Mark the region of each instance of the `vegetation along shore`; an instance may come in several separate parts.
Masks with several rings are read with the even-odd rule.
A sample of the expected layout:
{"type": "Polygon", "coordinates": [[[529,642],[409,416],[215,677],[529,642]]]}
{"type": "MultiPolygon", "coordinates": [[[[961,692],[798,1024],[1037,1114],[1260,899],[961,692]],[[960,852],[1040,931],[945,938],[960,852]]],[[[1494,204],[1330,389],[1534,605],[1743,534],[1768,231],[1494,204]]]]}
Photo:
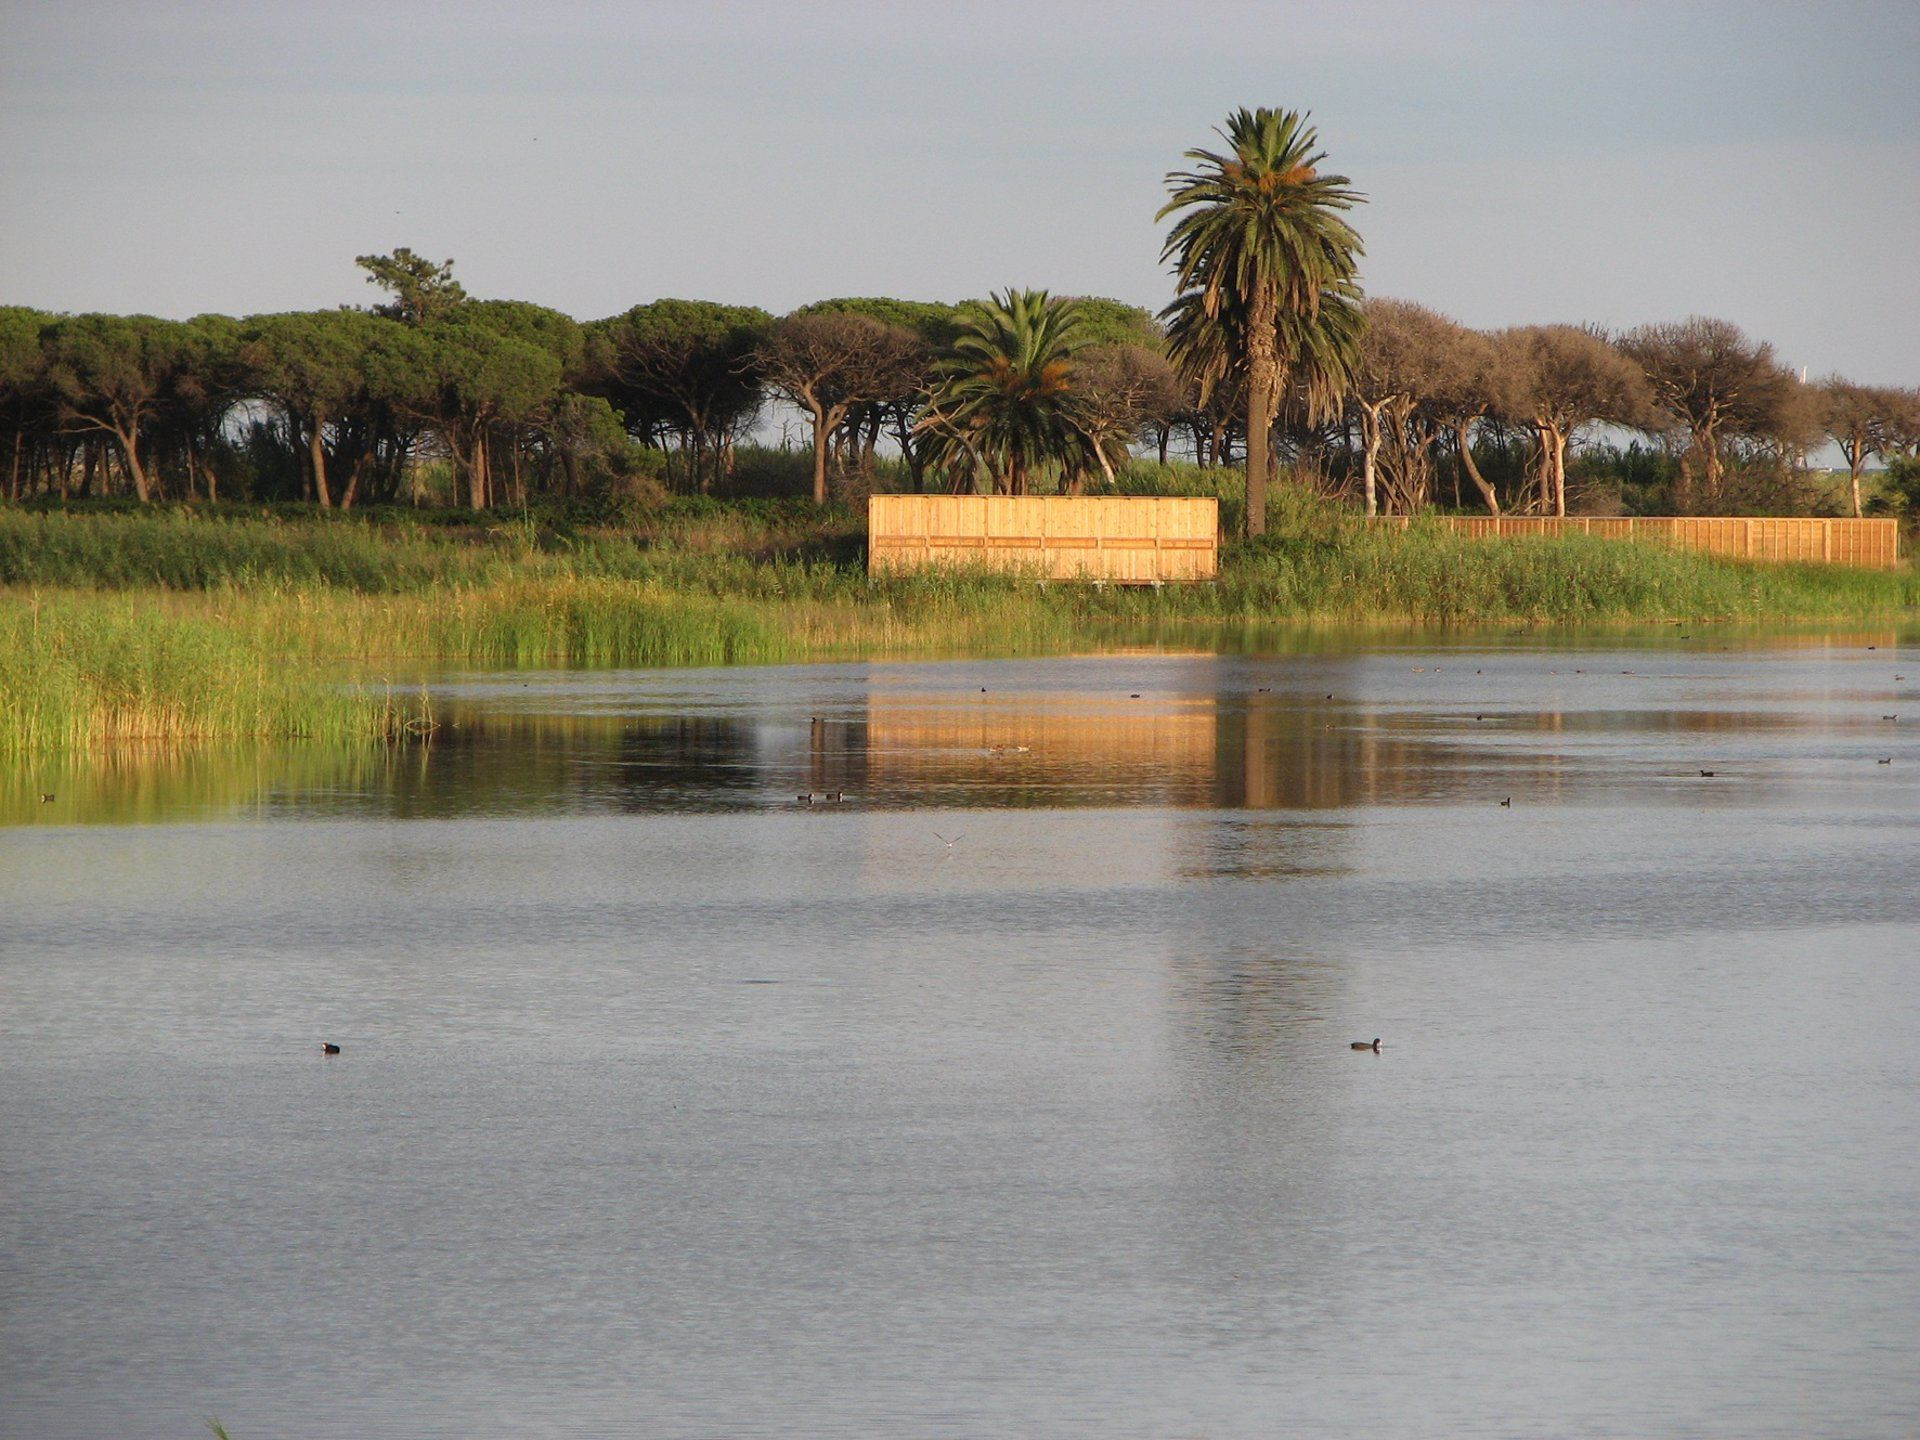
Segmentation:
{"type": "Polygon", "coordinates": [[[818,300],[778,318],[749,306],[663,298],[587,324],[534,303],[471,298],[452,269],[403,247],[357,260],[384,298],[372,307],[183,320],[0,307],[0,753],[237,736],[391,739],[432,729],[424,698],[388,678],[428,663],[680,665],[878,655],[1057,653],[1151,632],[1155,626],[1556,624],[1824,620],[1911,615],[1919,596],[1912,562],[1886,573],[1749,565],[1576,536],[1483,545],[1420,522],[1429,514],[1913,514],[1920,505],[1920,391],[1804,378],[1732,323],[1700,316],[1611,335],[1593,326],[1535,325],[1477,332],[1416,304],[1364,294],[1354,213],[1366,197],[1331,166],[1304,114],[1243,108],[1166,178],[1164,252],[1177,293],[1163,310],[1019,287],[954,304],[876,297],[818,300]],[[1136,592],[959,571],[868,579],[860,504],[883,491],[1216,495],[1228,544],[1217,583],[1136,592]],[[1381,513],[1414,517],[1404,533],[1367,527],[1381,513]],[[1838,448],[1845,472],[1812,466],[1824,446],[1838,448]]]}
{"type": "Polygon", "coordinates": [[[1219,632],[1284,621],[1352,626],[1596,625],[1894,619],[1918,613],[1920,581],[1910,564],[1892,572],[1750,564],[1582,537],[1486,544],[1417,524],[1406,534],[1372,529],[1346,509],[1293,487],[1278,488],[1268,535],[1228,546],[1219,583],[1156,589],[1100,588],[957,570],[870,580],[865,572],[859,512],[800,503],[668,502],[630,529],[580,525],[556,514],[485,526],[470,517],[167,508],[115,513],[0,508],[0,753],[231,737],[399,738],[432,722],[419,688],[401,679],[432,663],[672,666],[890,656],[1051,654],[1146,637],[1165,625],[1219,632]]]}

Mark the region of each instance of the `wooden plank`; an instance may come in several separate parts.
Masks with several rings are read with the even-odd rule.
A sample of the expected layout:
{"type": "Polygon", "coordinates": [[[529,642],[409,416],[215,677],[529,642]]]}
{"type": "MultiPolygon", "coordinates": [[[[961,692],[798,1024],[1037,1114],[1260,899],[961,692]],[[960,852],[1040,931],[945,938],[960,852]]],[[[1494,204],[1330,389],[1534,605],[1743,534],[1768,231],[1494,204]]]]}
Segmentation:
{"type": "Polygon", "coordinates": [[[1182,578],[1212,578],[1218,569],[1218,505],[1209,497],[1130,497],[874,496],[869,502],[869,563],[871,571],[894,571],[928,563],[1003,564],[1057,576],[1146,582],[1182,578]]]}
{"type": "MultiPolygon", "coordinates": [[[[1576,532],[1698,549],[1715,554],[1791,563],[1833,563],[1886,569],[1900,564],[1898,520],[1887,518],[1763,517],[1619,517],[1445,516],[1433,518],[1454,532],[1471,538],[1532,537],[1576,532]]],[[[1376,522],[1405,530],[1408,516],[1376,517],[1376,522]]]]}

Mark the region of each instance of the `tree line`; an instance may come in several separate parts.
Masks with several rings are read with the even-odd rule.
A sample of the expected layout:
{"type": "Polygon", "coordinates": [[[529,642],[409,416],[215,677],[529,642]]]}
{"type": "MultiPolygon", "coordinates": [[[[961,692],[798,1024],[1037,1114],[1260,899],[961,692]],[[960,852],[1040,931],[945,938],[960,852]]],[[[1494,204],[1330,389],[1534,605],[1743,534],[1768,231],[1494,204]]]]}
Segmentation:
{"type": "Polygon", "coordinates": [[[1178,389],[1155,320],[1141,308],[1099,299],[1065,302],[1023,292],[955,305],[878,298],[825,300],[777,318],[758,308],[666,298],[587,324],[537,304],[470,298],[451,268],[402,249],[357,260],[389,298],[373,307],[175,321],[140,315],[60,315],[0,306],[0,419],[7,497],[129,495],[141,500],[231,498],[237,476],[249,482],[243,498],[301,499],[329,508],[407,499],[409,471],[425,457],[445,461],[456,484],[455,502],[482,511],[540,494],[574,496],[638,472],[688,491],[712,491],[771,399],[788,401],[812,422],[814,499],[825,502],[829,473],[869,466],[883,441],[899,452],[916,487],[1026,489],[1039,470],[1071,486],[1110,469],[1150,413],[1169,412],[1178,389]],[[986,366],[1005,348],[1017,366],[1053,367],[1043,388],[1057,411],[1077,417],[1078,450],[1061,450],[1059,425],[1046,433],[1044,452],[998,431],[976,435],[963,421],[969,353],[986,366]],[[1036,355],[1029,327],[1046,330],[1036,355]]]}
{"type": "Polygon", "coordinates": [[[881,447],[898,455],[911,488],[1008,493],[1109,486],[1132,455],[1184,453],[1203,466],[1245,463],[1250,532],[1264,525],[1266,480],[1279,464],[1332,490],[1351,489],[1371,513],[1413,513],[1447,499],[1499,512],[1566,514],[1570,452],[1602,427],[1641,433],[1668,475],[1666,505],[1687,514],[1754,505],[1754,478],[1793,474],[1828,440],[1847,458],[1856,515],[1868,464],[1920,456],[1920,392],[1827,379],[1809,385],[1731,322],[1699,317],[1609,335],[1594,326],[1535,325],[1477,332],[1415,303],[1364,295],[1356,277],[1363,245],[1345,216],[1365,199],[1327,168],[1314,130],[1294,111],[1240,110],[1219,132],[1227,148],[1187,152],[1192,168],[1168,175],[1166,251],[1179,293],[1159,316],[1119,301],[1012,290],[955,305],[884,298],[821,300],[779,318],[753,307],[667,298],[586,324],[537,304],[469,297],[451,268],[402,248],[356,261],[385,299],[369,307],[183,321],[0,307],[0,419],[7,496],[303,499],[327,508],[408,500],[423,459],[444,462],[458,503],[477,510],[605,491],[644,476],[688,492],[714,491],[772,400],[792,406],[809,422],[812,497],[824,504],[832,475],[870,471],[881,447]]]}

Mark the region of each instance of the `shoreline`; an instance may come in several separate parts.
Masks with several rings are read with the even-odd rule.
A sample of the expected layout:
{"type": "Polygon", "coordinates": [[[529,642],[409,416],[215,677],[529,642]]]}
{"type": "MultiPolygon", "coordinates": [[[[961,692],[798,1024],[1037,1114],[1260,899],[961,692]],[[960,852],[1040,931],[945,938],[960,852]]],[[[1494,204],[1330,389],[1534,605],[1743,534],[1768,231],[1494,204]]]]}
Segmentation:
{"type": "Polygon", "coordinates": [[[757,506],[657,517],[651,530],[463,530],[452,535],[292,517],[232,518],[0,511],[0,757],[131,742],[185,743],[244,738],[402,740],[432,720],[425,699],[393,686],[391,672],[441,664],[484,668],[685,666],[1056,655],[1171,642],[1229,651],[1304,637],[1466,635],[1486,631],[1593,636],[1684,629],[1811,634],[1863,627],[1892,638],[1920,624],[1920,573],[1739,562],[1604,538],[1474,540],[1431,529],[1374,530],[1325,502],[1294,501],[1287,528],[1264,542],[1228,546],[1217,582],[1132,590],[952,569],[873,579],[847,550],[846,515],[757,506]]]}

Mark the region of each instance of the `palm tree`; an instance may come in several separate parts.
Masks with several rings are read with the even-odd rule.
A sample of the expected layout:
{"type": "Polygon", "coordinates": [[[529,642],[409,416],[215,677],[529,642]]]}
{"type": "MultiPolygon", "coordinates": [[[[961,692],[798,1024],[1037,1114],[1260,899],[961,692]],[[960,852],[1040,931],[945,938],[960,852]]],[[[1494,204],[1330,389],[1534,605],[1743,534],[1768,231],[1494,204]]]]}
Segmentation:
{"type": "Polygon", "coordinates": [[[1082,311],[1076,301],[1051,298],[1046,291],[1009,290],[963,312],[961,333],[938,369],[939,378],[917,431],[928,436],[932,459],[954,475],[956,490],[981,469],[993,477],[996,488],[1008,494],[1024,494],[1034,471],[1056,463],[1073,474],[1108,466],[1102,412],[1079,382],[1073,357],[1081,345],[1082,311]]]}
{"type": "Polygon", "coordinates": [[[1297,111],[1237,110],[1219,132],[1230,148],[1226,155],[1198,149],[1185,153],[1196,169],[1167,175],[1171,198],[1155,218],[1184,211],[1169,233],[1161,259],[1174,261],[1178,297],[1166,311],[1172,359],[1207,391],[1230,370],[1244,370],[1247,389],[1247,533],[1263,534],[1269,459],[1268,431],[1280,399],[1284,365],[1304,354],[1318,358],[1321,377],[1315,388],[1337,382],[1342,348],[1322,332],[1323,295],[1351,284],[1363,248],[1359,236],[1338,214],[1364,200],[1342,175],[1322,174],[1317,134],[1297,111]]]}
{"type": "MultiPolygon", "coordinates": [[[[1366,322],[1364,298],[1357,284],[1341,279],[1323,288],[1316,313],[1280,314],[1275,327],[1276,380],[1271,414],[1285,412],[1307,426],[1318,425],[1338,415],[1350,387],[1366,322]]],[[[1183,375],[1200,386],[1200,405],[1208,404],[1216,390],[1239,389],[1239,403],[1246,403],[1248,333],[1245,307],[1235,298],[1224,299],[1213,316],[1206,313],[1204,289],[1183,293],[1161,313],[1169,332],[1169,347],[1179,358],[1183,375]]]]}

